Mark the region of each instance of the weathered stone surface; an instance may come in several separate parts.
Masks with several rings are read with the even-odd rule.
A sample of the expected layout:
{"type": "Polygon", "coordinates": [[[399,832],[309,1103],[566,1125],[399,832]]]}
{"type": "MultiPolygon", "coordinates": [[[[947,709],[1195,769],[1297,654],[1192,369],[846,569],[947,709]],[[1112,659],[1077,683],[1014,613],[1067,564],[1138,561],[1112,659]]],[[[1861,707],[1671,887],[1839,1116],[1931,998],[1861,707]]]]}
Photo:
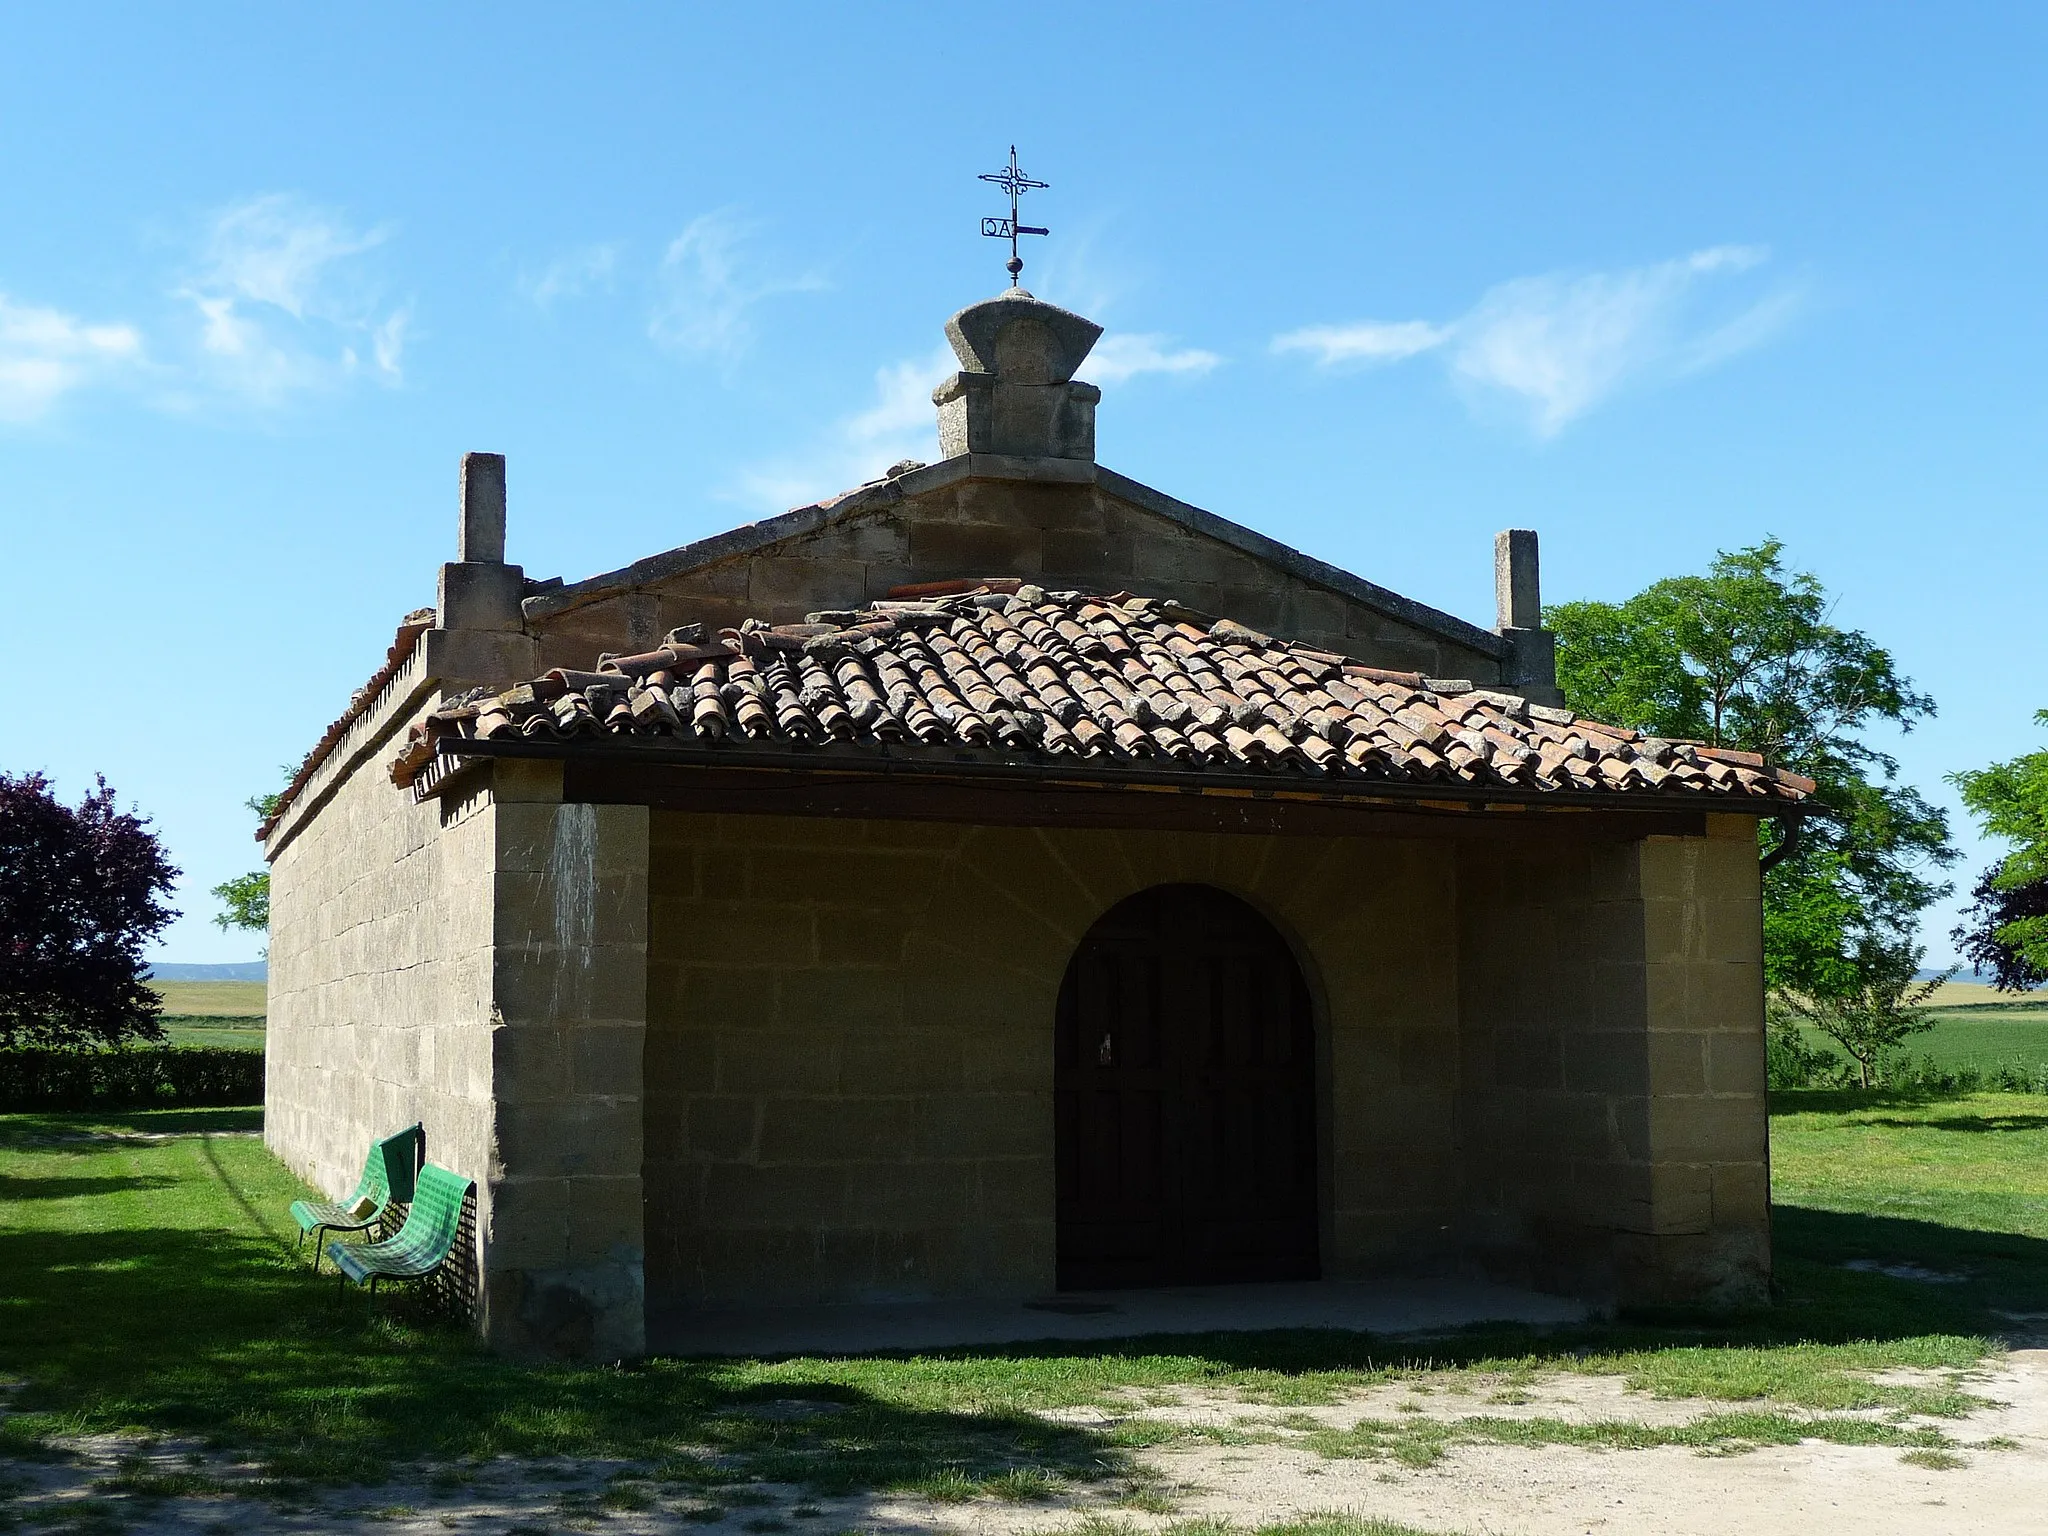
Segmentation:
{"type": "Polygon", "coordinates": [[[457,561],[502,564],[506,550],[507,496],[505,456],[493,453],[465,453],[460,466],[457,561]]]}
{"type": "Polygon", "coordinates": [[[477,1248],[463,1262],[486,1277],[477,1322],[490,1340],[515,1351],[614,1358],[639,1352],[644,1335],[639,1226],[646,962],[646,810],[637,807],[562,806],[558,765],[499,764],[504,798],[484,790],[451,806],[414,804],[379,772],[355,772],[279,851],[273,871],[266,1136],[273,1149],[308,1180],[337,1195],[353,1181],[367,1143],[417,1119],[425,1126],[428,1158],[478,1181],[477,1248]]]}
{"type": "Polygon", "coordinates": [[[1488,1244],[1497,1264],[1526,1278],[1635,1301],[1754,1301],[1766,1294],[1769,1276],[1759,878],[1751,827],[1739,837],[1664,838],[1595,847],[1510,850],[1472,845],[1460,852],[1460,989],[1468,1038],[1460,1093],[1474,1131],[1465,1149],[1472,1187],[1486,1203],[1488,1244]]]}

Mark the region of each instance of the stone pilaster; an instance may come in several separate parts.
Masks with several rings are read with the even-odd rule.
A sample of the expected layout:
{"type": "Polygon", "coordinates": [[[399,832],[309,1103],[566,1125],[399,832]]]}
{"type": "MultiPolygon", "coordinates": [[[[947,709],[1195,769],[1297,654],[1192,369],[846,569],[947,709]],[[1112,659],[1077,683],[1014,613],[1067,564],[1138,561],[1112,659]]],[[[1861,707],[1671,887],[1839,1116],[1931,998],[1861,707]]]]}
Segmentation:
{"type": "Polygon", "coordinates": [[[646,1018],[648,813],[645,807],[562,804],[560,765],[505,762],[494,766],[495,832],[492,1058],[495,1120],[487,1202],[485,1332],[492,1345],[515,1352],[600,1360],[632,1357],[645,1350],[642,1195],[642,1056],[646,1018]]]}
{"type": "Polygon", "coordinates": [[[1763,1028],[1764,998],[1760,881],[1754,820],[1746,817],[1712,816],[1707,838],[1652,838],[1640,845],[1648,1089],[1649,1218],[1646,1232],[1629,1246],[1626,1279],[1635,1293],[1654,1299],[1761,1301],[1767,1293],[1770,1270],[1768,1132],[1763,1028]]]}
{"type": "Polygon", "coordinates": [[[1462,1134],[1475,1236],[1498,1269],[1513,1278],[1633,1303],[1758,1301],[1769,1279],[1767,1123],[1764,1097],[1760,882],[1752,817],[1712,815],[1708,835],[1569,845],[1465,845],[1459,856],[1462,1134]]]}

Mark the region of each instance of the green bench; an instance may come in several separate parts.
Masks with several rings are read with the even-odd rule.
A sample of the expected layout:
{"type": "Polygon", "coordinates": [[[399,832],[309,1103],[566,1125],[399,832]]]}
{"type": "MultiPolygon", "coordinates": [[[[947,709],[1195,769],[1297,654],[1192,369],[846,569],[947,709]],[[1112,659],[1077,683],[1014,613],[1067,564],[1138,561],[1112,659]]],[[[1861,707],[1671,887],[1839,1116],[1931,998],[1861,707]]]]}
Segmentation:
{"type": "Polygon", "coordinates": [[[417,1124],[372,1145],[354,1191],[340,1202],[299,1200],[293,1203],[290,1213],[299,1226],[299,1245],[310,1233],[315,1239],[313,1269],[318,1270],[326,1232],[352,1233],[368,1230],[380,1220],[393,1203],[404,1203],[413,1199],[416,1171],[421,1161],[424,1128],[417,1124]]]}
{"type": "Polygon", "coordinates": [[[419,1170],[410,1208],[399,1232],[389,1240],[333,1247],[335,1266],[343,1278],[368,1287],[373,1297],[379,1279],[421,1279],[433,1273],[447,1258],[457,1237],[465,1202],[473,1191],[475,1182],[429,1162],[419,1170]]]}

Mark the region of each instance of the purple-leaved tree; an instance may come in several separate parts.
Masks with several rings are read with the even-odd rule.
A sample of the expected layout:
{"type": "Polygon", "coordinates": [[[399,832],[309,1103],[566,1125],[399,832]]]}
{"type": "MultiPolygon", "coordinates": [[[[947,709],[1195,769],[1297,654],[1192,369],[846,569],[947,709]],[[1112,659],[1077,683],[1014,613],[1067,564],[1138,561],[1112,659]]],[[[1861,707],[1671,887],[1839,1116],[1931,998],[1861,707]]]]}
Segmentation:
{"type": "Polygon", "coordinates": [[[142,947],[178,914],[163,902],[177,874],[145,818],[118,809],[114,793],[101,777],[75,808],[59,802],[42,773],[0,774],[0,1045],[114,1045],[130,1039],[162,1039],[159,998],[143,983],[142,947]]]}

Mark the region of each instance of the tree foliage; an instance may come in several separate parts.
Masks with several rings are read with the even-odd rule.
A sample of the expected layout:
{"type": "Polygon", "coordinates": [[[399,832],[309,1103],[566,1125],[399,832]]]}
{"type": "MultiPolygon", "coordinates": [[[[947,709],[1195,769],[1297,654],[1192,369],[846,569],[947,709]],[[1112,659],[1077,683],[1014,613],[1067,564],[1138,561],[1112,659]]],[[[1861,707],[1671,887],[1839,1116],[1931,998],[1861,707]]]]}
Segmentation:
{"type": "Polygon", "coordinates": [[[1920,1008],[1954,973],[1927,980],[1916,979],[1924,951],[1910,942],[1879,946],[1863,956],[1855,984],[1837,987],[1826,993],[1811,993],[1795,987],[1781,987],[1771,992],[1772,1027],[1782,1030],[1797,1021],[1811,1026],[1833,1039],[1856,1063],[1862,1088],[1872,1088],[1880,1058],[1910,1037],[1933,1027],[1920,1008]]]}
{"type": "MultiPolygon", "coordinates": [[[[2013,849],[1977,882],[1965,922],[1954,934],[1973,963],[1993,969],[2000,990],[2021,990],[2048,980],[2048,749],[1950,777],[1988,835],[2007,840],[2013,849]]],[[[2037,713],[2036,721],[2048,726],[2048,710],[2037,713]]]]}
{"type": "Polygon", "coordinates": [[[267,931],[269,921],[269,872],[263,869],[232,878],[211,888],[210,894],[222,902],[224,910],[214,918],[215,924],[225,930],[267,931]]]}
{"type": "Polygon", "coordinates": [[[164,902],[178,873],[145,819],[119,810],[113,792],[101,778],[75,808],[58,802],[46,777],[33,772],[15,777],[0,772],[0,1046],[114,1045],[128,1039],[162,1039],[159,998],[143,981],[142,947],[178,914],[164,902]]]}
{"type": "MultiPolygon", "coordinates": [[[[1747,751],[1815,780],[1818,815],[1807,818],[1799,846],[1765,876],[1766,967],[1769,984],[1810,998],[1859,999],[1911,957],[1909,977],[1922,955],[1910,942],[1918,913],[1950,890],[1935,877],[1954,857],[1943,812],[1897,778],[1897,762],[1865,737],[1880,722],[1906,730],[1935,712],[1934,701],[1899,674],[1890,653],[1867,635],[1832,623],[1829,597],[1815,575],[1785,571],[1780,540],[1768,539],[1756,546],[1720,554],[1705,575],[1662,579],[1621,603],[1578,601],[1547,610],[1546,623],[1558,636],[1559,682],[1571,707],[1592,717],[1659,735],[1747,751]]],[[[1767,825],[1759,834],[1771,848],[1782,834],[1767,825]]]]}
{"type": "MultiPolygon", "coordinates": [[[[229,879],[211,888],[210,894],[223,903],[224,910],[212,920],[225,931],[268,931],[270,910],[270,873],[264,868],[229,879]]],[[[281,791],[252,797],[244,803],[258,818],[259,824],[275,814],[284,797],[281,791]]],[[[284,771],[288,783],[298,770],[287,767],[284,771]]]]}
{"type": "Polygon", "coordinates": [[[1995,988],[2003,992],[2024,992],[2048,982],[2048,957],[2039,941],[2028,942],[2028,936],[2048,932],[2048,877],[2007,889],[1999,883],[2005,867],[2003,860],[1985,871],[1973,889],[1971,903],[1962,910],[1964,921],[1951,931],[1962,955],[1977,971],[1991,971],[1995,988]]]}

